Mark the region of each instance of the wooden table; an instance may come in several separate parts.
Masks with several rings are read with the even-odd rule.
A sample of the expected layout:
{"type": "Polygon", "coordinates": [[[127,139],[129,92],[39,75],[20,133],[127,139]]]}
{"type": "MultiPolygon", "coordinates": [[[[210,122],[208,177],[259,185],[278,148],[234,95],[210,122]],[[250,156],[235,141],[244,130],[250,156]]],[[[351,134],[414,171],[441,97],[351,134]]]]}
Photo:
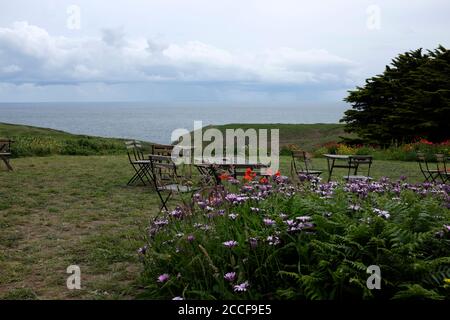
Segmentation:
{"type": "Polygon", "coordinates": [[[332,173],[334,168],[344,168],[348,169],[349,167],[348,161],[351,156],[349,155],[345,155],[327,154],[323,154],[323,156],[327,159],[328,171],[329,176],[328,177],[328,183],[331,179],[332,173]],[[341,161],[345,160],[346,161],[346,165],[335,164],[336,159],[337,160],[341,161]]]}
{"type": "Polygon", "coordinates": [[[9,171],[13,171],[13,169],[11,165],[10,164],[9,159],[11,156],[11,143],[15,142],[11,140],[0,139],[0,160],[2,160],[5,164],[7,168],[9,171]]]}

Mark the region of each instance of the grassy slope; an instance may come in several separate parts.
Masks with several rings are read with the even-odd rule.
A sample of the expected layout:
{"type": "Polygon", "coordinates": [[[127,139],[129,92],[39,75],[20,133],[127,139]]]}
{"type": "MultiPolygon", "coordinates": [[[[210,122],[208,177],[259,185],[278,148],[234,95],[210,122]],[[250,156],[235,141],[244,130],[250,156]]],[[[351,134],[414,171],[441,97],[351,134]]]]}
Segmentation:
{"type": "Polygon", "coordinates": [[[341,136],[346,137],[354,137],[354,136],[344,132],[344,124],[228,124],[226,125],[211,126],[217,128],[223,132],[227,129],[234,129],[241,128],[245,130],[250,128],[265,129],[279,129],[280,143],[280,148],[290,144],[296,144],[300,146],[304,149],[310,151],[325,143],[333,141],[339,141],[341,136]]]}
{"type": "Polygon", "coordinates": [[[14,157],[32,156],[44,156],[57,154],[80,155],[90,155],[113,154],[117,154],[125,152],[123,139],[118,139],[97,137],[82,135],[76,135],[57,130],[30,126],[0,123],[0,138],[9,138],[15,141],[12,147],[12,152],[14,157]]]}

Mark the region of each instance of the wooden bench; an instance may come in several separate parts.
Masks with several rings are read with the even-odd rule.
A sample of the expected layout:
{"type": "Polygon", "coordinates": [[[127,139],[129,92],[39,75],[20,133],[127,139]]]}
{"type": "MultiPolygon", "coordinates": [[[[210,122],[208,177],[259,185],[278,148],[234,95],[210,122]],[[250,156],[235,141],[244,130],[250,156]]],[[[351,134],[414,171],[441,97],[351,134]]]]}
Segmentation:
{"type": "Polygon", "coordinates": [[[11,151],[11,143],[13,143],[13,141],[8,139],[9,140],[4,139],[0,139],[0,160],[2,160],[5,164],[7,168],[9,171],[13,171],[13,169],[10,163],[11,151]]]}

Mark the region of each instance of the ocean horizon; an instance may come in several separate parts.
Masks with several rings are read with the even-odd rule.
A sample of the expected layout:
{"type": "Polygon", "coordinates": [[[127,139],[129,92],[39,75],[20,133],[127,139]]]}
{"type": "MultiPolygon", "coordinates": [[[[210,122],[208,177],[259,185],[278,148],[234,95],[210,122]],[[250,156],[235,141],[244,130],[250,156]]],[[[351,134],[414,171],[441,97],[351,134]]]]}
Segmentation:
{"type": "Polygon", "coordinates": [[[171,134],[173,130],[180,128],[193,130],[194,121],[202,121],[203,126],[236,123],[278,123],[283,124],[306,123],[338,123],[344,113],[349,107],[344,104],[307,104],[300,106],[282,106],[278,107],[268,106],[215,106],[201,105],[195,106],[165,105],[142,102],[101,102],[79,103],[54,102],[50,103],[0,103],[0,122],[35,126],[60,130],[75,134],[81,134],[105,137],[125,138],[162,143],[170,143],[171,134]]]}

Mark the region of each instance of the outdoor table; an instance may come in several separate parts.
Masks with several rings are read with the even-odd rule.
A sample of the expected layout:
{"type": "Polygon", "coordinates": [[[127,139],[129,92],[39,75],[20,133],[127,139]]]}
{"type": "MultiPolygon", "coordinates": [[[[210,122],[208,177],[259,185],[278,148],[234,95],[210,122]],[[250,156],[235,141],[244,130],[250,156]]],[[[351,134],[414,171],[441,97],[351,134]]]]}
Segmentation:
{"type": "Polygon", "coordinates": [[[11,155],[11,147],[10,149],[11,143],[14,143],[14,141],[9,139],[0,139],[0,160],[2,160],[5,164],[8,170],[13,171],[13,169],[11,165],[10,164],[9,159],[11,155]]]}
{"type": "Polygon", "coordinates": [[[349,155],[344,155],[328,154],[324,154],[322,155],[326,157],[327,160],[328,170],[329,177],[328,175],[328,183],[331,179],[332,173],[334,168],[347,168],[348,170],[349,166],[348,161],[351,156],[349,155]],[[346,165],[335,164],[336,159],[337,160],[344,160],[347,162],[346,165]]]}
{"type": "MultiPolygon", "coordinates": [[[[197,160],[196,166],[203,168],[208,171],[211,176],[213,176],[217,185],[221,185],[220,173],[218,169],[221,169],[225,171],[232,172],[233,169],[244,169],[249,168],[253,170],[255,169],[264,168],[268,166],[260,163],[246,163],[243,161],[236,161],[239,160],[244,160],[239,158],[232,159],[225,157],[223,158],[212,158],[194,159],[197,160]]],[[[236,178],[235,170],[232,175],[236,178]]]]}

